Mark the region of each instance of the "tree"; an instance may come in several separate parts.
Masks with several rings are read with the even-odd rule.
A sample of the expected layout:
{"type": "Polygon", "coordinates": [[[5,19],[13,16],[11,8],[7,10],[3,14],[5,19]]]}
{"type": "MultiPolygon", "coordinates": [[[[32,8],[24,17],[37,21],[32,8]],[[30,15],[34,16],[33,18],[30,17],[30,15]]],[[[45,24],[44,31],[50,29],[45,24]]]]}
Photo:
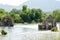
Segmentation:
{"type": "Polygon", "coordinates": [[[60,10],[54,10],[53,13],[53,17],[57,20],[55,21],[60,22],[60,10]]]}
{"type": "Polygon", "coordinates": [[[23,5],[22,12],[21,10],[20,16],[24,22],[31,23],[30,13],[30,9],[28,9],[26,5],[23,5]]]}
{"type": "Polygon", "coordinates": [[[5,10],[1,8],[0,9],[0,14],[4,14],[5,12],[5,10]]]}
{"type": "Polygon", "coordinates": [[[42,10],[38,9],[37,9],[35,13],[35,18],[36,22],[41,22],[42,20],[42,10]]]}
{"type": "Polygon", "coordinates": [[[31,21],[31,20],[28,13],[21,13],[20,16],[23,20],[25,22],[26,22],[30,23],[31,21]]]}
{"type": "Polygon", "coordinates": [[[6,17],[6,11],[4,9],[0,8],[0,18],[4,17],[5,15],[6,17]]]}
{"type": "Polygon", "coordinates": [[[42,20],[44,20],[47,15],[47,14],[43,12],[42,15],[42,20]]]}
{"type": "Polygon", "coordinates": [[[31,19],[37,22],[41,22],[42,20],[42,10],[38,9],[31,9],[31,14],[30,15],[31,19]]]}
{"type": "Polygon", "coordinates": [[[20,10],[18,10],[15,8],[10,11],[15,14],[19,14],[20,12],[20,10]]]}
{"type": "Polygon", "coordinates": [[[27,5],[23,5],[22,10],[23,12],[27,12],[27,5]]]}

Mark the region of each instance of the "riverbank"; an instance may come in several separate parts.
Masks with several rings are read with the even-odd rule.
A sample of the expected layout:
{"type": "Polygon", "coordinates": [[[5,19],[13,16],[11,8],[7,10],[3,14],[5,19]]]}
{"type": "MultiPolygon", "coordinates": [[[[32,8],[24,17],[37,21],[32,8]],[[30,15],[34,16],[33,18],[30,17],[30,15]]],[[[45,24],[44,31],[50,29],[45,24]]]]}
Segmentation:
{"type": "MultiPolygon", "coordinates": [[[[38,22],[40,23],[13,23],[16,24],[27,24],[25,25],[32,24],[42,24],[42,22],[38,22]]],[[[57,23],[60,24],[60,22],[56,22],[57,25],[57,23]]]]}

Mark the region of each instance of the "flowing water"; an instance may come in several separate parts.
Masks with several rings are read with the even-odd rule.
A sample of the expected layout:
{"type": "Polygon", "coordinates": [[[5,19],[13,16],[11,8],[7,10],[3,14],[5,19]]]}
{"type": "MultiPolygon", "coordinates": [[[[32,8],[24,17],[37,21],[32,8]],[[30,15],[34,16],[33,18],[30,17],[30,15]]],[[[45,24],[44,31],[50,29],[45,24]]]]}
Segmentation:
{"type": "Polygon", "coordinates": [[[57,32],[52,32],[48,30],[49,31],[38,31],[38,25],[36,24],[22,25],[24,24],[15,24],[14,27],[0,27],[0,30],[4,29],[9,33],[5,36],[0,35],[0,40],[60,40],[60,30],[59,26],[60,24],[57,24],[58,28],[59,31],[57,32]]]}

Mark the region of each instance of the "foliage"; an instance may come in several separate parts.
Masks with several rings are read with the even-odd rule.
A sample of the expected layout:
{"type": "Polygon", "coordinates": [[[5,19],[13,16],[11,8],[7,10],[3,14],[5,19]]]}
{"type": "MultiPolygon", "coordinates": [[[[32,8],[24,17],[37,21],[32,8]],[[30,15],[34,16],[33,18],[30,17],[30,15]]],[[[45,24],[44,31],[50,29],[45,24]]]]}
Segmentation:
{"type": "Polygon", "coordinates": [[[7,32],[5,30],[1,30],[1,34],[3,35],[7,35],[7,32]]]}
{"type": "Polygon", "coordinates": [[[42,13],[42,20],[44,20],[47,15],[46,13],[42,13]]]}
{"type": "Polygon", "coordinates": [[[57,20],[55,21],[60,22],[60,10],[54,10],[52,16],[53,14],[53,17],[57,20]]]}
{"type": "Polygon", "coordinates": [[[56,31],[54,32],[58,31],[57,28],[58,27],[53,27],[52,26],[51,31],[56,31]]]}
{"type": "Polygon", "coordinates": [[[7,15],[5,11],[5,10],[0,8],[0,18],[1,18],[7,15]]]}
{"type": "Polygon", "coordinates": [[[54,17],[58,23],[59,21],[60,23],[60,10],[53,10],[53,12],[44,12],[40,9],[38,8],[34,8],[30,9],[26,6],[28,5],[23,5],[21,10],[20,8],[19,10],[15,8],[10,11],[11,12],[6,12],[4,9],[0,8],[0,18],[2,18],[6,16],[7,16],[7,15],[12,17],[15,23],[24,23],[24,22],[28,23],[32,23],[34,19],[35,23],[43,22],[41,21],[44,20],[46,16],[50,15],[54,17]]]}
{"type": "Polygon", "coordinates": [[[27,5],[23,5],[22,10],[22,11],[26,13],[27,11],[27,5]]]}
{"type": "Polygon", "coordinates": [[[34,20],[32,22],[33,24],[36,23],[34,20]]]}

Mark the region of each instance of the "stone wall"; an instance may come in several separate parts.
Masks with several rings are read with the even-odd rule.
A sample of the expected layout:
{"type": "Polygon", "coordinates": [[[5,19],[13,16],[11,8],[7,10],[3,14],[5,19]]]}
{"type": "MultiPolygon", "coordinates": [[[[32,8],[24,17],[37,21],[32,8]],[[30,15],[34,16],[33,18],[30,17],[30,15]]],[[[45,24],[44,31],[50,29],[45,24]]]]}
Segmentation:
{"type": "Polygon", "coordinates": [[[14,24],[14,22],[11,16],[6,16],[0,19],[0,26],[13,26],[14,24]]]}
{"type": "Polygon", "coordinates": [[[39,30],[43,29],[44,30],[49,30],[53,27],[56,27],[56,21],[52,16],[48,16],[43,20],[42,24],[39,24],[38,27],[39,30]]]}

